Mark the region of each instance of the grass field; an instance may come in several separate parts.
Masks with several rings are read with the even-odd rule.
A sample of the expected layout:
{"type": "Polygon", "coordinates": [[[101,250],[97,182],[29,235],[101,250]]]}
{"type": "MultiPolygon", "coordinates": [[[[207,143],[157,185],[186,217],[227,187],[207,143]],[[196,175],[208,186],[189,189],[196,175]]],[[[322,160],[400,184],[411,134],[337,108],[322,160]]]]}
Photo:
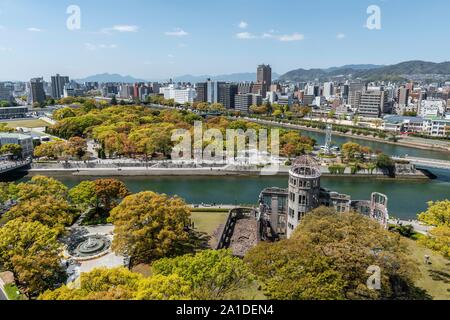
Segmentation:
{"type": "Polygon", "coordinates": [[[206,233],[212,237],[214,233],[220,225],[225,224],[228,217],[228,212],[191,212],[191,216],[197,231],[206,233]]]}
{"type": "Polygon", "coordinates": [[[22,298],[21,294],[19,292],[17,287],[13,285],[5,285],[4,288],[6,294],[9,300],[21,300],[22,298]]]}
{"type": "Polygon", "coordinates": [[[416,280],[416,286],[426,290],[428,294],[437,300],[450,300],[450,260],[445,259],[444,257],[424,247],[412,240],[406,239],[407,245],[412,258],[416,261],[420,271],[420,275],[416,280]],[[425,254],[426,255],[430,256],[431,265],[426,265],[424,261],[425,254]]]}
{"type": "Polygon", "coordinates": [[[52,125],[47,122],[39,119],[31,119],[27,120],[9,121],[3,121],[0,123],[6,123],[8,127],[13,128],[21,127],[26,128],[35,128],[48,127],[52,125]]]}

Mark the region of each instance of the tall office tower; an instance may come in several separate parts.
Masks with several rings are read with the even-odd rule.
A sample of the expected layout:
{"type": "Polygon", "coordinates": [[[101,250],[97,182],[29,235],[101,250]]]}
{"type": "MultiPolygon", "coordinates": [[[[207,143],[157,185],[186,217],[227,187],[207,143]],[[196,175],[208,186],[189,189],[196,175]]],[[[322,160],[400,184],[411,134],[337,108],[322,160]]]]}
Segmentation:
{"type": "Polygon", "coordinates": [[[409,96],[410,92],[410,89],[403,87],[398,89],[398,104],[403,106],[408,105],[409,96]]]}
{"type": "Polygon", "coordinates": [[[198,83],[195,85],[195,89],[197,94],[195,101],[196,102],[202,103],[206,103],[208,100],[208,93],[207,95],[208,87],[208,83],[206,82],[200,82],[202,83],[198,83]]]}
{"type": "Polygon", "coordinates": [[[360,105],[362,92],[360,91],[352,91],[354,92],[350,92],[348,98],[348,103],[352,108],[356,110],[358,109],[360,105]]]}
{"type": "Polygon", "coordinates": [[[343,86],[342,84],[340,91],[341,89],[341,96],[345,102],[346,103],[348,103],[349,95],[349,86],[348,84],[344,84],[343,86]]]}
{"type": "Polygon", "coordinates": [[[57,75],[51,77],[51,96],[55,99],[59,99],[64,96],[64,86],[70,82],[69,77],[65,76],[60,76],[59,74],[55,74],[57,75]]]}
{"type": "Polygon", "coordinates": [[[238,87],[236,84],[220,83],[218,89],[218,102],[222,104],[226,109],[234,109],[235,107],[235,97],[238,93],[238,87]]]}
{"type": "Polygon", "coordinates": [[[313,85],[314,84],[309,84],[306,86],[306,90],[305,94],[308,95],[312,95],[316,97],[319,96],[320,93],[319,86],[313,85]]]}
{"type": "Polygon", "coordinates": [[[331,82],[325,82],[324,85],[323,92],[323,96],[328,99],[332,96],[334,95],[334,84],[331,82]]]}
{"type": "Polygon", "coordinates": [[[46,96],[44,90],[44,83],[43,78],[34,78],[30,80],[30,99],[31,103],[40,103],[45,101],[46,100],[46,96]]]}
{"type": "Polygon", "coordinates": [[[13,95],[14,87],[9,85],[8,84],[4,82],[0,82],[0,101],[12,101],[13,97],[13,95]]]}
{"type": "Polygon", "coordinates": [[[261,90],[260,94],[265,98],[266,94],[269,90],[272,83],[272,70],[270,66],[271,65],[266,65],[262,64],[264,65],[259,65],[257,69],[257,84],[261,84],[261,90]]]}
{"type": "Polygon", "coordinates": [[[366,87],[365,83],[364,83],[360,81],[354,81],[356,82],[351,82],[349,85],[349,93],[355,92],[358,91],[365,91],[366,87]]]}
{"type": "Polygon", "coordinates": [[[388,103],[387,95],[385,91],[367,91],[363,93],[362,92],[360,104],[358,110],[358,114],[361,116],[371,118],[378,118],[384,113],[388,111],[389,104],[388,103]]]}
{"type": "Polygon", "coordinates": [[[312,157],[304,156],[295,161],[292,168],[289,172],[289,189],[288,212],[287,223],[288,221],[287,236],[289,239],[306,214],[319,206],[320,196],[320,190],[321,186],[320,182],[321,178],[321,172],[320,165],[312,157]]]}

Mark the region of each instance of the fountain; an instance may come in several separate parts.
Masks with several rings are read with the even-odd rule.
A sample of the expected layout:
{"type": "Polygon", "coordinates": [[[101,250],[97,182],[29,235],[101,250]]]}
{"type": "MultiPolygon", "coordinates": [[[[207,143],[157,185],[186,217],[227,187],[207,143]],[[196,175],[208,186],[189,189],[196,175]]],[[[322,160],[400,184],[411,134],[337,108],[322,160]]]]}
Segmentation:
{"type": "Polygon", "coordinates": [[[79,239],[70,246],[68,251],[73,258],[78,259],[92,259],[98,257],[102,255],[108,251],[111,245],[111,241],[105,236],[99,235],[89,235],[91,236],[84,237],[79,239]]]}

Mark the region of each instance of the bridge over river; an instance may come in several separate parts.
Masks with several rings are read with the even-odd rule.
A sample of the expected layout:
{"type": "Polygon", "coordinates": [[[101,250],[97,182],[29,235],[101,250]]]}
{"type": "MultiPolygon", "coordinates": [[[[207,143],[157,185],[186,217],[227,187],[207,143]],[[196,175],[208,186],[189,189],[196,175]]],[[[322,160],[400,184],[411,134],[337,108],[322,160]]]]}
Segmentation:
{"type": "Polygon", "coordinates": [[[29,159],[30,160],[16,161],[0,161],[0,174],[2,174],[10,172],[15,170],[18,169],[26,167],[30,165],[32,161],[29,159]]]}
{"type": "Polygon", "coordinates": [[[400,157],[395,156],[397,157],[393,157],[394,160],[407,161],[408,161],[416,166],[423,166],[433,168],[441,169],[450,170],[450,161],[444,160],[432,159],[413,157],[406,156],[400,157]]]}

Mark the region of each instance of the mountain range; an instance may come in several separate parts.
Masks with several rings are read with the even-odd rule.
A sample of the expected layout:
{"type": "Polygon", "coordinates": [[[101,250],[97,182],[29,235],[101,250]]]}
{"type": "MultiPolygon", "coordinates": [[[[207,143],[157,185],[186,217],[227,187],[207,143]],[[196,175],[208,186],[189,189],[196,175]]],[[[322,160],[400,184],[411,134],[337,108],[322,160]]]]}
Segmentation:
{"type": "Polygon", "coordinates": [[[450,76],[450,62],[437,63],[416,60],[414,61],[407,61],[392,65],[348,65],[336,68],[320,69],[298,69],[288,72],[280,77],[280,81],[287,81],[298,82],[315,80],[326,81],[339,78],[356,79],[360,79],[369,81],[384,80],[390,80],[392,81],[406,79],[412,76],[421,76],[424,78],[430,75],[435,75],[450,76]]]}
{"type": "MultiPolygon", "coordinates": [[[[425,78],[431,75],[440,75],[445,78],[450,79],[450,62],[437,63],[416,60],[414,61],[407,61],[392,65],[358,64],[345,65],[340,67],[334,67],[323,69],[298,69],[290,71],[281,76],[277,73],[273,73],[273,80],[297,82],[312,81],[318,80],[322,82],[339,79],[360,79],[369,81],[386,80],[396,81],[411,78],[412,76],[425,78]]],[[[209,78],[214,81],[237,82],[248,82],[256,80],[256,73],[231,73],[233,74],[214,75],[185,75],[172,78],[173,82],[186,82],[195,83],[203,81],[209,78]]],[[[165,82],[169,79],[141,79],[126,75],[104,73],[86,77],[75,81],[82,82],[96,82],[103,83],[107,82],[128,83],[155,81],[165,82]]]]}
{"type": "MultiPolygon", "coordinates": [[[[231,73],[233,74],[214,75],[201,75],[197,76],[188,74],[172,78],[172,82],[186,82],[195,83],[205,81],[208,79],[215,81],[236,82],[245,82],[256,81],[256,73],[231,73]]],[[[108,82],[125,83],[129,83],[144,82],[153,81],[166,82],[170,79],[141,79],[135,78],[131,76],[123,76],[119,74],[114,74],[104,73],[86,77],[86,78],[74,80],[80,83],[89,82],[95,82],[104,83],[108,82]]],[[[278,79],[279,75],[280,74],[275,73],[274,72],[272,76],[274,80],[278,79]]]]}

